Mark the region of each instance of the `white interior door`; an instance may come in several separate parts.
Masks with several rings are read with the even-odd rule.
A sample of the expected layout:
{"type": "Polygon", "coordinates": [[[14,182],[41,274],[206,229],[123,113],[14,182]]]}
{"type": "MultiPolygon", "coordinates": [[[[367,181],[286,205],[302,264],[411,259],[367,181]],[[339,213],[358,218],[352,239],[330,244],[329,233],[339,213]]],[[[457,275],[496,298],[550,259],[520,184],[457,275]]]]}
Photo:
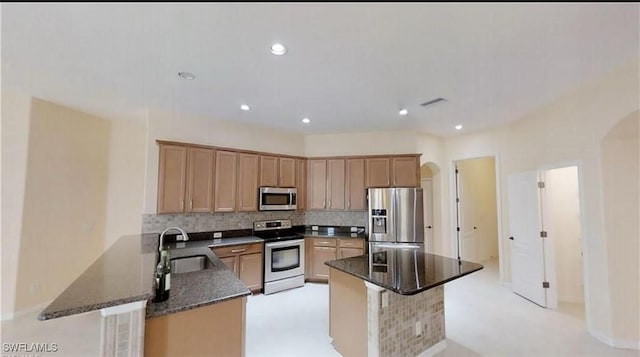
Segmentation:
{"type": "Polygon", "coordinates": [[[461,170],[458,170],[458,208],[461,249],[461,259],[469,261],[477,261],[477,246],[478,242],[476,237],[474,200],[473,195],[471,178],[461,170]]]}
{"type": "Polygon", "coordinates": [[[544,248],[543,241],[540,237],[541,226],[540,201],[537,171],[512,174],[508,176],[508,203],[510,239],[512,243],[511,250],[512,288],[515,293],[543,307],[547,306],[546,290],[542,284],[545,277],[544,264],[544,248]]]}
{"type": "Polygon", "coordinates": [[[433,188],[432,179],[421,179],[421,186],[423,190],[423,205],[424,225],[425,247],[426,252],[431,253],[435,252],[434,251],[433,218],[433,188]]]}

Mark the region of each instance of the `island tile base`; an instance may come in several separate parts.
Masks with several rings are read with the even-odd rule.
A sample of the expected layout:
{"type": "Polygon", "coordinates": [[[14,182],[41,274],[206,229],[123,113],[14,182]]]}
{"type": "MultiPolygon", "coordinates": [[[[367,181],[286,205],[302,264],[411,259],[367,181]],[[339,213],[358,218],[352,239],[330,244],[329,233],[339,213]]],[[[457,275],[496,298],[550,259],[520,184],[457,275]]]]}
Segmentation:
{"type": "Polygon", "coordinates": [[[444,302],[444,286],[438,286],[415,295],[401,295],[367,282],[335,269],[331,268],[329,280],[330,294],[330,333],[335,350],[346,356],[424,356],[438,346],[443,346],[445,338],[444,302]],[[415,330],[420,330],[418,337],[415,330]]]}

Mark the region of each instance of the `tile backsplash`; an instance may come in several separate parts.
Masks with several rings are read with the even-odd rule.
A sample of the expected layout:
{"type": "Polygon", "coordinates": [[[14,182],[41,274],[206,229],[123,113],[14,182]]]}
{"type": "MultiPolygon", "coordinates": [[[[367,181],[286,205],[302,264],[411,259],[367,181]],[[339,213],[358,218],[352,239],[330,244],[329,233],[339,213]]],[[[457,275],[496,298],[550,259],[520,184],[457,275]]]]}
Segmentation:
{"type": "Polygon", "coordinates": [[[142,214],[142,233],[160,233],[166,228],[172,226],[178,226],[184,229],[188,232],[198,232],[241,229],[252,229],[254,221],[277,219],[291,219],[293,225],[304,225],[304,212],[292,211],[270,211],[268,212],[240,212],[218,213],[199,213],[177,214],[142,214]]]}
{"type": "Polygon", "coordinates": [[[293,225],[322,225],[345,226],[367,226],[367,211],[307,211],[303,212],[297,211],[261,211],[257,212],[202,213],[174,214],[142,214],[142,233],[160,233],[166,228],[172,226],[178,226],[189,232],[201,232],[218,230],[251,229],[254,221],[277,219],[291,219],[293,225]]]}

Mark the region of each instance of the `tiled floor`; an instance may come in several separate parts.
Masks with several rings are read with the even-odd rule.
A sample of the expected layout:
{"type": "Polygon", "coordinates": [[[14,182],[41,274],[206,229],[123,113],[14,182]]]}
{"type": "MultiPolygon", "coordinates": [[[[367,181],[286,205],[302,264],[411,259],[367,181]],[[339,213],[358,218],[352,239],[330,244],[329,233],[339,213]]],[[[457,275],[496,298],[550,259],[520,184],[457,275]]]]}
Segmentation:
{"type": "MultiPolygon", "coordinates": [[[[639,357],[639,351],[612,349],[586,334],[582,305],[564,304],[555,310],[541,308],[519,297],[498,283],[497,262],[489,262],[484,270],[447,284],[445,288],[445,309],[447,338],[447,349],[438,356],[632,356],[639,357]]],[[[328,342],[328,286],[321,284],[306,284],[305,287],[266,296],[260,295],[249,297],[247,306],[246,357],[276,356],[339,356],[328,342]]],[[[2,323],[2,342],[57,343],[61,350],[56,353],[41,353],[40,356],[94,356],[99,355],[100,315],[96,312],[41,322],[36,320],[37,311],[11,321],[2,323]]]]}

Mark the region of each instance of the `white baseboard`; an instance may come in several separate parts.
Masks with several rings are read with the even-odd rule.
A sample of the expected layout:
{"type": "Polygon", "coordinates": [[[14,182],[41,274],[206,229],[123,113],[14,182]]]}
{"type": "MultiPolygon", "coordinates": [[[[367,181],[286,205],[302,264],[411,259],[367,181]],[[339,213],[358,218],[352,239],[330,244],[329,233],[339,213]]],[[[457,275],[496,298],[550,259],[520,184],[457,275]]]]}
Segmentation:
{"type": "Polygon", "coordinates": [[[31,314],[35,312],[39,312],[45,309],[52,301],[48,301],[48,302],[43,303],[30,308],[24,309],[17,311],[4,314],[1,315],[0,318],[1,321],[7,321],[19,318],[23,316],[31,314]]]}
{"type": "Polygon", "coordinates": [[[591,330],[588,330],[589,334],[601,342],[615,348],[636,350],[640,350],[640,340],[635,341],[633,340],[614,339],[605,335],[598,331],[591,330]]]}
{"type": "Polygon", "coordinates": [[[445,350],[447,346],[445,338],[418,355],[417,357],[432,357],[441,352],[445,350]]]}

